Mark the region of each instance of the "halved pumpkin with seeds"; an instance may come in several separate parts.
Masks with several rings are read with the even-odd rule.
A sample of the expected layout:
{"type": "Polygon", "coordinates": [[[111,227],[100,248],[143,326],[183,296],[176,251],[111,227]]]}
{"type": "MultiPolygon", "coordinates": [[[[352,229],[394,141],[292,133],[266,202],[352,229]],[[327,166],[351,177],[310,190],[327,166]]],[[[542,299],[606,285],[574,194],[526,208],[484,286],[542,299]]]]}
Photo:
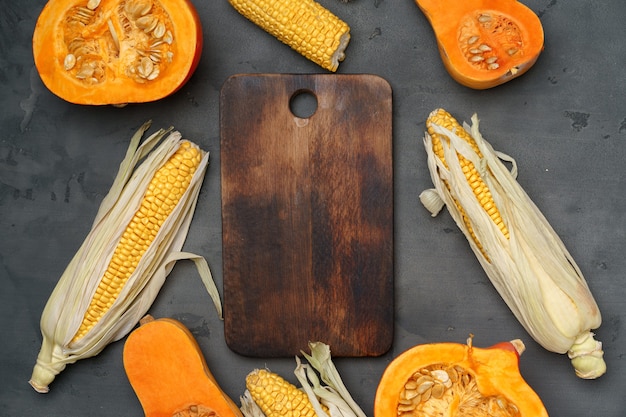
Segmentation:
{"type": "Polygon", "coordinates": [[[42,80],[49,90],[61,98],[72,103],[93,105],[138,103],[155,101],[174,93],[188,81],[198,65],[203,44],[201,24],[196,10],[190,0],[50,0],[44,7],[38,19],[33,36],[33,49],[35,64],[42,80]]]}
{"type": "Polygon", "coordinates": [[[540,398],[523,379],[518,368],[519,356],[524,350],[524,344],[519,340],[497,344],[489,348],[477,348],[472,345],[472,336],[466,344],[452,343],[437,343],[418,345],[404,352],[391,362],[384,372],[378,386],[374,403],[374,417],[433,417],[437,416],[492,417],[548,417],[547,413],[540,398]]]}
{"type": "Polygon", "coordinates": [[[523,74],[534,65],[544,47],[544,33],[539,17],[528,7],[516,0],[466,0],[462,1],[444,0],[414,0],[428,19],[433,29],[444,66],[452,77],[461,84],[474,89],[487,89],[507,82],[523,74]]]}

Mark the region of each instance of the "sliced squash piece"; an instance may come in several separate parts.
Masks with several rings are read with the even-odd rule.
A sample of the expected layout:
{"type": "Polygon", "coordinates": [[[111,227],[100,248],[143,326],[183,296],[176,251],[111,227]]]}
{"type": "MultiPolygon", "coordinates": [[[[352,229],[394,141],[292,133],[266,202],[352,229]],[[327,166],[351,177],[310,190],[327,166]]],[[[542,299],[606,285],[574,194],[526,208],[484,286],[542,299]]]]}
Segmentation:
{"type": "Polygon", "coordinates": [[[179,321],[168,318],[153,319],[149,315],[141,321],[141,325],[130,334],[125,343],[123,353],[123,362],[128,379],[140,402],[146,417],[176,417],[199,416],[230,417],[243,417],[241,411],[228,395],[223,391],[210,371],[200,348],[188,328],[179,321]]]}
{"type": "Polygon", "coordinates": [[[418,5],[429,21],[433,29],[444,66],[452,77],[461,84],[474,89],[488,89],[504,83],[522,75],[534,65],[544,47],[544,31],[539,18],[531,9],[516,0],[415,0],[418,5]]]}

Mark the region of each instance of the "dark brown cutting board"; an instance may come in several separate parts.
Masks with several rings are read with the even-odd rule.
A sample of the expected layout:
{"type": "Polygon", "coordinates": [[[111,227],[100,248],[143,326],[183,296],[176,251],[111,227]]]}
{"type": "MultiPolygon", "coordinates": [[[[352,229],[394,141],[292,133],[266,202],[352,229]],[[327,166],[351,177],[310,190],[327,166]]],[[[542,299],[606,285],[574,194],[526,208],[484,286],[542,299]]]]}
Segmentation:
{"type": "Polygon", "coordinates": [[[221,89],[220,104],[224,303],[225,339],[230,349],[243,355],[258,357],[289,357],[308,350],[308,341],[320,341],[329,345],[333,356],[379,356],[390,348],[393,336],[393,181],[392,158],[392,97],[390,85],[382,78],[372,75],[311,74],[298,75],[278,74],[242,75],[231,76],[221,89]],[[290,100],[303,94],[317,100],[317,108],[311,116],[297,117],[290,109],[290,100]]]}

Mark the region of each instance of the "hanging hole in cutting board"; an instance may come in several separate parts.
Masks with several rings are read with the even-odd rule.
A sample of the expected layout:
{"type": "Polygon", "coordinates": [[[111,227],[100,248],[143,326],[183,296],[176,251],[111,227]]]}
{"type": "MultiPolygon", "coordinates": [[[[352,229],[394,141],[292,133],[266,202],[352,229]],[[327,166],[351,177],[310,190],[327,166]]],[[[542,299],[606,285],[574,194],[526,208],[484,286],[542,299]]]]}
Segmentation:
{"type": "Polygon", "coordinates": [[[304,119],[309,119],[316,111],[318,106],[317,99],[315,95],[312,91],[308,90],[297,90],[291,97],[289,103],[290,110],[294,116],[304,119]]]}

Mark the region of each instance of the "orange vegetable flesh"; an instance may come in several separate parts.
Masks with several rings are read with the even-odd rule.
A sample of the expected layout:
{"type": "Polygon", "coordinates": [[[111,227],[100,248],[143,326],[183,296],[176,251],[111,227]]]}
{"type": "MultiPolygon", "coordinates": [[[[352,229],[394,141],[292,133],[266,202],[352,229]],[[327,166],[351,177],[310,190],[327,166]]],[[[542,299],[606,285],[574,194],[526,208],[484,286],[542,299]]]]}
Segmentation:
{"type": "Polygon", "coordinates": [[[422,417],[426,416],[503,417],[547,417],[547,413],[539,397],[523,379],[519,371],[519,351],[523,351],[523,344],[517,340],[512,342],[501,343],[490,348],[476,348],[472,346],[455,343],[438,343],[419,345],[406,351],[393,360],[384,372],[377,390],[374,403],[374,417],[422,417]]]}
{"type": "Polygon", "coordinates": [[[544,32],[539,18],[531,9],[516,0],[469,0],[463,1],[441,0],[414,0],[428,19],[433,29],[444,66],[451,76],[461,84],[474,89],[488,89],[504,83],[522,75],[534,65],[544,47],[544,32]]]}
{"type": "Polygon", "coordinates": [[[172,94],[188,81],[199,63],[203,41],[201,24],[196,10],[191,2],[187,0],[54,0],[46,3],[37,21],[32,41],[35,64],[42,80],[51,92],[71,103],[93,105],[139,103],[158,100],[172,94]]]}
{"type": "Polygon", "coordinates": [[[129,381],[142,405],[146,417],[179,417],[215,413],[217,417],[242,417],[240,410],[232,400],[221,389],[208,367],[200,348],[190,331],[181,323],[172,319],[162,318],[157,320],[148,321],[132,332],[125,343],[123,355],[124,367],[129,381]]]}

